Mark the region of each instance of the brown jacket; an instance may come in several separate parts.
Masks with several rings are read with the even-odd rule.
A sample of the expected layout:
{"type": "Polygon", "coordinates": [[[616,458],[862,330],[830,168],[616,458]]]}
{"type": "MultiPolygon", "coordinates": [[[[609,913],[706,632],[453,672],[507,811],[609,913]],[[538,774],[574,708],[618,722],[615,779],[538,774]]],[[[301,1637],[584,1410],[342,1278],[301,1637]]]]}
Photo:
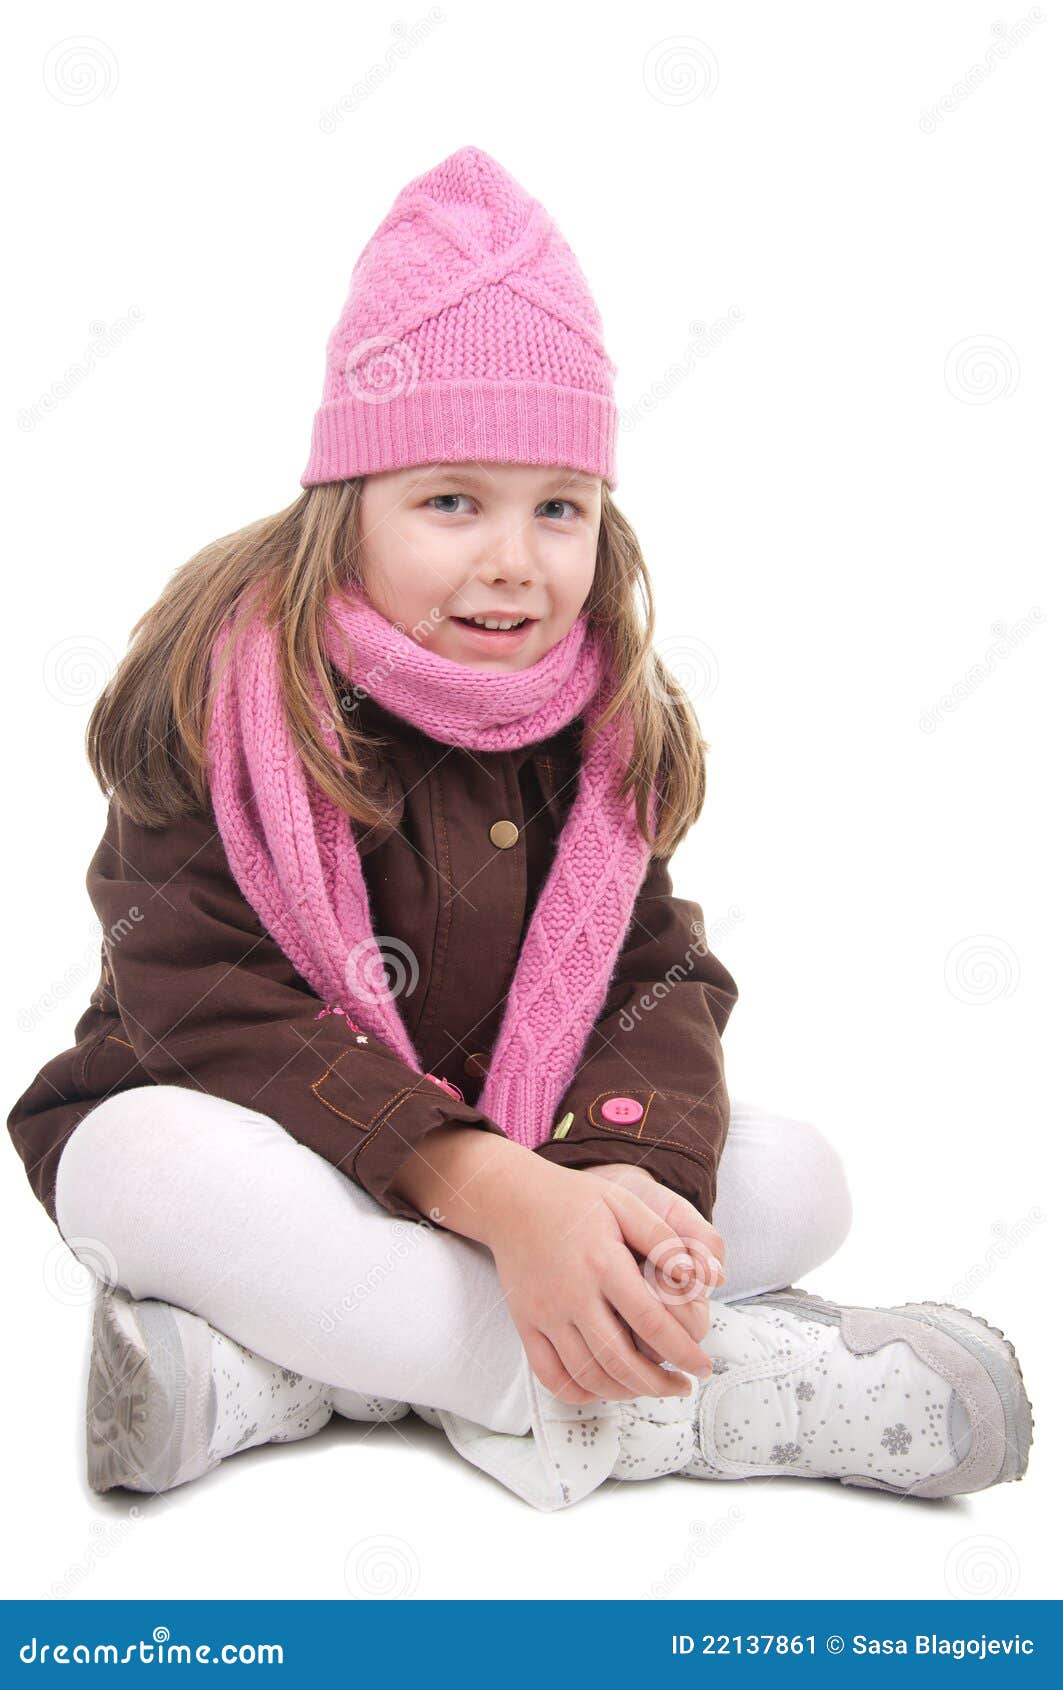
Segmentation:
{"type": "MultiPolygon", "coordinates": [[[[101,978],[74,1030],[75,1044],[48,1062],[15,1105],[7,1122],[35,1193],[55,1221],[55,1172],[64,1142],[93,1105],[116,1092],[153,1083],[197,1088],[263,1112],[362,1186],[395,1216],[420,1218],[391,1188],[397,1170],[429,1129],[449,1121],[502,1132],[476,1105],[523,936],[578,783],[578,720],[549,740],[510,752],[474,753],[440,744],[367,698],[359,707],[361,725],[389,742],[372,769],[382,820],[356,829],[376,935],[392,964],[397,1003],[426,1068],[461,1089],[464,1104],[409,1068],[371,1034],[359,1043],[343,1015],[330,1015],[261,923],[232,877],[209,809],[156,830],[133,823],[111,802],[105,831],[87,872],[87,888],[103,929],[101,978]]],[[[575,1169],[613,1160],[638,1162],[710,1217],[729,1112],[720,1037],[738,995],[732,976],[705,947],[701,909],[674,895],[666,862],[651,862],[608,994],[553,1126],[574,1115],[567,1132],[534,1152],[575,1169]],[[601,1105],[616,1096],[635,1098],[643,1113],[634,1125],[607,1120],[601,1105]]]]}

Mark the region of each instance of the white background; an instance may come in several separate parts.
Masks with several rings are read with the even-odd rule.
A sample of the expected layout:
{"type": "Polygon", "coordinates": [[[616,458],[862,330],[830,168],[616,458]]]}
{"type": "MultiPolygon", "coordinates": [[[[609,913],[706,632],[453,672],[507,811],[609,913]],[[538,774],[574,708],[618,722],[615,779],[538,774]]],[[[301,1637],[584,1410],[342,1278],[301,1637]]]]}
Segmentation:
{"type": "Polygon", "coordinates": [[[5,271],[8,458],[6,1091],[11,1103],[71,1034],[97,978],[98,934],[83,879],[106,812],[81,750],[86,717],[137,617],[195,549],[296,497],[331,330],[357,255],[405,182],[467,143],[487,150],[550,210],[577,253],[601,309],[623,413],[618,501],[640,535],[656,587],[660,649],[690,686],[710,750],[708,806],[675,860],[676,890],[700,901],[742,993],[725,1038],[731,1094],[818,1124],[844,1151],[857,1212],[849,1240],[808,1283],[848,1302],[941,1298],[981,1311],[1016,1341],[1035,1408],[1036,1439],[1026,1482],[949,1503],[903,1501],[822,1481],[614,1484],[571,1511],[544,1517],[468,1466],[427,1426],[373,1431],[338,1421],[309,1443],[244,1453],[201,1482],[153,1500],[87,1490],[81,1444],[89,1301],[8,1142],[0,1193],[5,1250],[7,1594],[87,1596],[1047,1596],[1058,1372],[1058,779],[1060,343],[1058,5],[627,5],[444,6],[186,4],[179,12],[91,2],[36,7],[9,26],[4,95],[11,246],[5,271]]]}

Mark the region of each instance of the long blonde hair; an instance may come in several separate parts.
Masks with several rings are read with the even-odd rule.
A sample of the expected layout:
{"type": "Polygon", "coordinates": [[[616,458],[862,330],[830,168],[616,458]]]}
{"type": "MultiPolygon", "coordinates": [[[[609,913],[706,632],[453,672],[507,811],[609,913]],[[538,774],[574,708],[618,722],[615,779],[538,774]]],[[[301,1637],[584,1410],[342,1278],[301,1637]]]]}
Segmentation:
{"type": "MultiPolygon", "coordinates": [[[[133,820],[155,828],[209,803],[205,742],[212,701],[210,656],[217,634],[231,615],[234,628],[224,651],[233,652],[246,621],[260,609],[277,632],[280,675],[287,722],[310,778],[355,821],[373,823],[380,813],[364,788],[370,741],[336,711],[340,750],[337,756],[323,737],[320,706],[307,680],[315,676],[326,698],[335,697],[337,679],[326,651],[326,602],[331,593],[359,580],[358,522],[362,477],[308,487],[289,507],[211,543],[176,570],[154,605],[134,624],[128,649],[93,709],[86,733],[86,752],[99,785],[133,820]]],[[[584,611],[589,623],[605,630],[617,685],[601,716],[602,724],[626,706],[634,727],[633,750],[620,787],[622,796],[634,790],[639,827],[658,857],[668,857],[699,815],[705,799],[705,742],[690,701],[653,649],[654,609],[649,575],[635,534],[605,488],[594,578],[584,611]],[[656,837],[649,838],[647,804],[654,781],[660,797],[656,837]]]]}

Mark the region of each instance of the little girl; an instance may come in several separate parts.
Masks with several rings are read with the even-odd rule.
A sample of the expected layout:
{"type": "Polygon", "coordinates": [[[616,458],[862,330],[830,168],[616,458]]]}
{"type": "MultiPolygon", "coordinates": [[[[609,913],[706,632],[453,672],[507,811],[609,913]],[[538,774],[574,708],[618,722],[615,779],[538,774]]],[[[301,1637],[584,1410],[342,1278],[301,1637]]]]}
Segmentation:
{"type": "Polygon", "coordinates": [[[391,1421],[416,1410],[469,1459],[541,1510],[571,1505],[610,1477],[801,1475],[924,1497],[974,1491],[1024,1474],[1031,1415],[1012,1345],[978,1317],[942,1304],[849,1308],[795,1288],[847,1235],[850,1200],[838,1156],[813,1127],[728,1101],[720,1039],[738,992],[706,944],[700,907],[674,895],[667,863],[703,808],[705,747],[689,702],[651,649],[652,597],[637,539],[614,502],[616,413],[600,318],[576,259],[544,209],[486,153],[467,146],[405,188],[359,258],[334,334],[301,497],[287,510],[218,542],[184,565],[142,620],[89,725],[89,755],[110,810],[86,883],[103,927],[102,975],[69,1049],[44,1066],[8,1118],[34,1190],[72,1251],[97,1275],[87,1413],[89,1484],[155,1492],[201,1476],[239,1448],[308,1437],[332,1416],[391,1421]]]}

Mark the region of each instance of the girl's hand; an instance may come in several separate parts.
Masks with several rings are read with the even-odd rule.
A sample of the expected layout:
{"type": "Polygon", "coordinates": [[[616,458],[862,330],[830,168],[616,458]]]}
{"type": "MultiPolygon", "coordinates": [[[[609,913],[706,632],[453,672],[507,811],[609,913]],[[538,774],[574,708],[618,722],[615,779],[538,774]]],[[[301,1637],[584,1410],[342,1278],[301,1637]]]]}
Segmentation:
{"type": "MultiPolygon", "coordinates": [[[[687,1270],[686,1284],[697,1282],[696,1294],[714,1290],[724,1283],[725,1246],[721,1234],[689,1201],[657,1180],[643,1167],[629,1163],[600,1164],[586,1171],[621,1184],[635,1193],[686,1242],[693,1260],[693,1272],[687,1270]]],[[[663,1256],[654,1262],[662,1297],[672,1296],[677,1302],[684,1296],[683,1276],[674,1272],[674,1265],[663,1256]]]]}
{"type": "MultiPolygon", "coordinates": [[[[693,1264],[691,1269],[676,1272],[674,1257],[665,1252],[644,1264],[643,1271],[658,1294],[697,1342],[703,1340],[710,1326],[708,1294],[726,1281],[723,1270],[725,1255],[724,1241],[716,1228],[687,1200],[657,1180],[646,1169],[631,1163],[601,1164],[591,1170],[601,1178],[610,1179],[637,1193],[680,1237],[693,1264]]],[[[662,1359],[651,1349],[645,1348],[636,1335],[635,1344],[654,1360],[662,1359]]]]}
{"type": "Polygon", "coordinates": [[[660,1363],[705,1377],[712,1367],[684,1320],[656,1294],[635,1256],[657,1261],[686,1254],[676,1229],[625,1182],[598,1177],[597,1170],[570,1170],[535,1157],[522,1165],[520,1182],[507,1182],[504,1201],[495,1206],[482,1237],[493,1253],[512,1316],[536,1377],[552,1393],[569,1403],[690,1394],[689,1380],[660,1363]]]}

